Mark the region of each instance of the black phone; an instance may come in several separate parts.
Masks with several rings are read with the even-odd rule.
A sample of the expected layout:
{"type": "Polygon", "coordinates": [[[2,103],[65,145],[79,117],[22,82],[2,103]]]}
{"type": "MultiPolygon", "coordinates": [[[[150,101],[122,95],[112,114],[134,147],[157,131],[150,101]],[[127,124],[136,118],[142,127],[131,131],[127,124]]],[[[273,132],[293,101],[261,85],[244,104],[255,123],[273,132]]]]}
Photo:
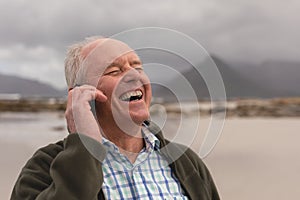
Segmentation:
{"type": "Polygon", "coordinates": [[[97,119],[95,105],[95,100],[93,100],[89,101],[89,102],[91,109],[91,111],[93,114],[95,118],[96,119],[97,119]]]}

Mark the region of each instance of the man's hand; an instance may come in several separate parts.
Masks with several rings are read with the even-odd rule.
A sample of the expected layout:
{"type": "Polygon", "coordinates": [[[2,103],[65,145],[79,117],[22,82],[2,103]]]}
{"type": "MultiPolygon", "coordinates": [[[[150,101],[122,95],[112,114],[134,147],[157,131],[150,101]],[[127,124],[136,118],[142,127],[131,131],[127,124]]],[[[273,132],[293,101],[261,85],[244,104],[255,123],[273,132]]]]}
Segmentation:
{"type": "Polygon", "coordinates": [[[90,102],[96,100],[94,101],[106,102],[107,98],[101,91],[92,86],[88,85],[83,85],[74,88],[69,91],[68,96],[67,106],[65,116],[69,133],[77,133],[84,134],[100,142],[102,141],[102,138],[98,124],[91,110],[90,102]]]}

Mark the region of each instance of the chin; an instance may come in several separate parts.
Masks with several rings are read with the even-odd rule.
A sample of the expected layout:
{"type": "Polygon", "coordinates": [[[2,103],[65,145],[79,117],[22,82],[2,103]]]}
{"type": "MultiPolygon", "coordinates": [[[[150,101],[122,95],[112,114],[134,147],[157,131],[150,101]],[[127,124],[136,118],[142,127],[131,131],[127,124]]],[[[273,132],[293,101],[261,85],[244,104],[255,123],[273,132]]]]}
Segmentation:
{"type": "Polygon", "coordinates": [[[149,119],[150,117],[149,111],[141,111],[137,113],[130,113],[131,118],[133,122],[139,125],[141,125],[144,121],[149,119]]]}

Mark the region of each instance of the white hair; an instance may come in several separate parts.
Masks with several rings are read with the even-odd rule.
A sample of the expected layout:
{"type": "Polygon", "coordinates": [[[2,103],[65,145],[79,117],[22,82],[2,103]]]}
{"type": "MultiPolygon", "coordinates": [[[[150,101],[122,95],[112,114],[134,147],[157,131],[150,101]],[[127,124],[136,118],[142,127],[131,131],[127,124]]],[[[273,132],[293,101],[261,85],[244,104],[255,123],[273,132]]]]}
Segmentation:
{"type": "Polygon", "coordinates": [[[83,61],[82,52],[83,47],[92,42],[99,39],[104,38],[101,36],[91,36],[93,37],[88,37],[83,40],[83,41],[76,43],[72,45],[68,48],[65,60],[65,76],[68,87],[68,88],[72,88],[76,85],[75,81],[77,77],[77,72],[78,72],[82,62],[83,61]]]}

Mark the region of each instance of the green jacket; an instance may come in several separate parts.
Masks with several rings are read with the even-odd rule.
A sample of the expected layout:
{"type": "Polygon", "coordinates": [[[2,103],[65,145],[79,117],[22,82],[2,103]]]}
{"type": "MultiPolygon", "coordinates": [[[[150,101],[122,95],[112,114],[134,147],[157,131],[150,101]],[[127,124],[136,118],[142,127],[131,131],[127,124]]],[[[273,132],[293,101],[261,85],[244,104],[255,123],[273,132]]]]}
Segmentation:
{"type": "MultiPolygon", "coordinates": [[[[42,200],[90,200],[105,199],[101,188],[103,181],[103,176],[101,164],[99,160],[103,161],[106,155],[106,151],[102,144],[93,139],[81,134],[70,134],[64,141],[60,141],[55,144],[51,144],[38,150],[26,164],[20,174],[12,191],[11,200],[27,200],[31,199],[42,200]],[[89,147],[93,146],[93,152],[98,152],[98,155],[92,155],[85,147],[82,141],[87,142],[89,147]]],[[[152,122],[149,126],[151,132],[156,133],[156,137],[160,140],[162,153],[169,159],[181,153],[182,155],[169,165],[179,180],[189,199],[206,200],[216,200],[220,199],[216,188],[212,178],[208,170],[205,165],[197,155],[190,149],[178,144],[171,143],[163,138],[161,131],[152,122]]]]}

